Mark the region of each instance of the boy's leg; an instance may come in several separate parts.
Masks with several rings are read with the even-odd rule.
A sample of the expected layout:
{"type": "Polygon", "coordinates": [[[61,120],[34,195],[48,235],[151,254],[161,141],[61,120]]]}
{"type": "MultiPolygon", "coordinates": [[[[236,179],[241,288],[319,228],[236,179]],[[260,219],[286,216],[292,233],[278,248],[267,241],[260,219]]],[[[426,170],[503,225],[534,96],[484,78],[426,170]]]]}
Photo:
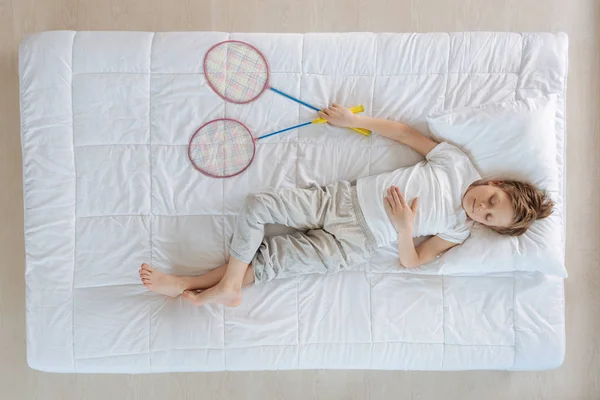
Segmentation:
{"type": "Polygon", "coordinates": [[[346,268],[348,264],[347,254],[349,250],[353,253],[354,249],[348,249],[332,234],[321,229],[329,218],[329,224],[339,225],[342,229],[356,220],[352,216],[349,185],[346,181],[323,188],[299,189],[289,189],[256,193],[249,196],[237,219],[230,251],[231,256],[222,280],[216,285],[200,293],[186,291],[183,296],[195,304],[219,303],[230,306],[237,306],[241,301],[241,288],[248,274],[249,264],[253,262],[254,276],[258,281],[270,280],[275,276],[290,276],[309,273],[327,273],[346,268]],[[262,257],[270,264],[271,273],[261,264],[261,272],[257,273],[257,260],[253,260],[264,238],[264,229],[266,224],[280,224],[299,229],[310,230],[306,233],[298,233],[274,239],[275,243],[265,246],[272,249],[273,256],[262,257]],[[332,220],[331,209],[332,205],[346,209],[347,217],[343,217],[337,222],[332,220]],[[295,265],[297,271],[286,271],[285,266],[295,265]],[[274,257],[278,260],[268,260],[274,257]]]}
{"type": "Polygon", "coordinates": [[[330,204],[331,196],[328,190],[318,187],[307,189],[289,189],[266,191],[252,194],[247,197],[243,208],[237,218],[230,250],[230,258],[224,276],[218,284],[201,293],[185,292],[184,297],[198,305],[210,303],[217,303],[235,307],[241,303],[241,290],[250,265],[256,253],[264,238],[265,224],[280,224],[299,229],[314,229],[322,227],[330,204]]]}
{"type": "Polygon", "coordinates": [[[356,259],[355,254],[349,254],[347,249],[340,243],[334,235],[321,229],[304,232],[298,232],[288,235],[282,235],[265,238],[264,242],[260,247],[258,253],[253,262],[254,271],[256,283],[261,283],[275,279],[286,278],[309,274],[329,274],[348,269],[352,260],[356,259]]]}
{"type": "Polygon", "coordinates": [[[253,261],[255,284],[273,279],[313,273],[329,274],[350,268],[354,264],[362,262],[370,256],[375,246],[375,241],[365,222],[357,202],[355,189],[346,182],[339,182],[326,188],[330,200],[322,229],[314,229],[304,233],[298,232],[291,235],[272,236],[264,239],[253,261]]]}
{"type": "MultiPolygon", "coordinates": [[[[185,291],[205,290],[211,288],[221,281],[226,271],[226,264],[209,271],[201,275],[193,276],[180,276],[165,274],[155,269],[151,266],[147,264],[143,264],[139,271],[140,278],[145,287],[149,290],[155,292],[172,297],[176,297],[180,295],[185,291]]],[[[243,285],[248,285],[254,282],[254,275],[252,267],[249,267],[243,280],[243,285]]]]}
{"type": "MultiPolygon", "coordinates": [[[[218,284],[222,279],[225,274],[227,263],[202,275],[187,277],[183,277],[186,283],[186,291],[192,291],[205,290],[218,284]]],[[[254,275],[252,266],[250,265],[247,269],[243,279],[242,285],[246,286],[254,283],[254,275]]]]}
{"type": "Polygon", "coordinates": [[[249,264],[235,258],[231,257],[226,267],[224,275],[220,282],[214,286],[204,291],[197,293],[190,291],[186,291],[182,294],[184,298],[196,305],[213,304],[221,304],[233,307],[238,306],[241,301],[241,291],[246,275],[251,269],[249,264]]]}
{"type": "Polygon", "coordinates": [[[331,195],[328,188],[315,187],[307,189],[289,189],[266,191],[252,194],[247,197],[245,203],[236,220],[230,251],[231,257],[247,264],[251,262],[264,237],[265,224],[279,224],[302,230],[322,229],[331,201],[331,195]]]}
{"type": "Polygon", "coordinates": [[[340,271],[348,268],[350,259],[356,259],[354,252],[340,243],[334,235],[321,229],[299,232],[289,235],[283,235],[266,238],[260,247],[252,267],[248,268],[248,264],[232,257],[227,265],[225,273],[221,281],[213,287],[199,293],[185,291],[182,296],[196,305],[215,303],[231,306],[238,306],[241,301],[241,289],[246,280],[250,281],[262,282],[278,278],[287,278],[300,275],[311,274],[328,274],[340,271]]]}

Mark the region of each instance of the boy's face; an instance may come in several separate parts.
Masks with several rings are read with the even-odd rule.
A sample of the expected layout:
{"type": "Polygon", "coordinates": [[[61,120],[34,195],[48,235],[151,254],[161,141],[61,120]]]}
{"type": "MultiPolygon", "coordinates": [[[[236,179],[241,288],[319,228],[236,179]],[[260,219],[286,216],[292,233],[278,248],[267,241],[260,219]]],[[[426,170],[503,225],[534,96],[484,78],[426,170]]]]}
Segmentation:
{"type": "Polygon", "coordinates": [[[462,205],[468,216],[474,221],[487,226],[500,227],[508,227],[512,225],[515,217],[511,201],[508,195],[504,190],[497,186],[498,182],[494,181],[490,181],[469,188],[463,198],[462,205]]]}

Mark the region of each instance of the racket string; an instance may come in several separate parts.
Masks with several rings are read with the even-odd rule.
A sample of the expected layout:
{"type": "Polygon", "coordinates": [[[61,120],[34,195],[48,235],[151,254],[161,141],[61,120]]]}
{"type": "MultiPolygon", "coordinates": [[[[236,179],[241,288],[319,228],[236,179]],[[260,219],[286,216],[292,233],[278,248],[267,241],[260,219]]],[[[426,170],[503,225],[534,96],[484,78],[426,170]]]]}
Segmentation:
{"type": "Polygon", "coordinates": [[[235,120],[221,119],[207,123],[196,132],[190,141],[189,152],[190,160],[198,170],[210,176],[223,177],[236,175],[246,169],[253,159],[255,150],[254,139],[246,127],[235,120]]]}
{"type": "Polygon", "coordinates": [[[259,56],[250,50],[251,48],[247,46],[230,46],[229,48],[232,52],[231,60],[235,62],[234,64],[235,70],[231,75],[232,83],[229,87],[239,91],[238,96],[241,99],[247,99],[252,97],[256,84],[260,82],[257,69],[259,56]],[[252,56],[254,56],[254,62],[252,62],[252,56]]]}
{"type": "Polygon", "coordinates": [[[259,51],[246,43],[238,42],[224,42],[215,46],[207,53],[205,61],[206,78],[219,95],[227,100],[239,103],[249,102],[256,98],[266,88],[268,79],[268,69],[266,61],[259,51]]]}

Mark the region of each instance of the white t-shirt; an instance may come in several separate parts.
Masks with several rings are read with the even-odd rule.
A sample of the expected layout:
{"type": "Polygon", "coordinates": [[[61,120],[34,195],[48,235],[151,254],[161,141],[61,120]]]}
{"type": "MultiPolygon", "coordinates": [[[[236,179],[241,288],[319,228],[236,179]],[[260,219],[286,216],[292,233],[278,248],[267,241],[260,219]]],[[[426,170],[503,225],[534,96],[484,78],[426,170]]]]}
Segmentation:
{"type": "Polygon", "coordinates": [[[397,233],[385,209],[384,199],[390,186],[398,186],[410,205],[415,197],[419,197],[419,205],[413,225],[413,237],[436,235],[447,241],[460,244],[469,236],[472,225],[462,206],[463,195],[471,184],[482,178],[468,157],[458,148],[448,143],[444,142],[439,144],[427,154],[425,160],[413,166],[378,175],[362,178],[357,181],[357,192],[359,204],[365,217],[367,224],[375,237],[378,246],[397,241],[397,233]]]}

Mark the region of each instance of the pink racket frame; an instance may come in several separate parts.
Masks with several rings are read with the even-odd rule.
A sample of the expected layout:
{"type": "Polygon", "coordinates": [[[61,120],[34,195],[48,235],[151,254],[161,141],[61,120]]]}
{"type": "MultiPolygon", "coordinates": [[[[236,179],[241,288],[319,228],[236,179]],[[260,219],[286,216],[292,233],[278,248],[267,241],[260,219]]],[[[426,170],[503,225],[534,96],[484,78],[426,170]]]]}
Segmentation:
{"type": "Polygon", "coordinates": [[[207,176],[214,178],[228,178],[236,176],[242,173],[247,170],[252,163],[255,157],[256,151],[256,141],[248,127],[244,124],[237,120],[230,118],[219,118],[207,122],[195,131],[190,140],[188,147],[188,157],[193,167],[198,171],[207,176]],[[192,159],[191,151],[192,143],[197,134],[207,125],[219,121],[232,121],[241,125],[242,125],[250,137],[253,145],[253,150],[252,157],[248,163],[244,168],[237,172],[233,174],[223,176],[215,175],[203,170],[196,165],[192,159]]]}
{"type": "Polygon", "coordinates": [[[238,104],[246,104],[251,102],[255,100],[263,94],[266,90],[270,88],[269,82],[270,78],[270,68],[268,63],[263,53],[254,46],[246,42],[241,41],[237,40],[227,40],[218,43],[212,46],[206,53],[203,62],[203,69],[205,76],[205,78],[211,88],[218,96],[222,98],[228,102],[238,104]],[[224,44],[227,43],[239,43],[247,46],[251,48],[258,53],[263,60],[266,66],[267,72],[267,78],[264,85],[262,89],[257,95],[250,99],[246,101],[234,101],[220,94],[220,93],[214,86],[207,77],[206,68],[207,60],[208,56],[213,49],[220,45],[224,44]]]}

